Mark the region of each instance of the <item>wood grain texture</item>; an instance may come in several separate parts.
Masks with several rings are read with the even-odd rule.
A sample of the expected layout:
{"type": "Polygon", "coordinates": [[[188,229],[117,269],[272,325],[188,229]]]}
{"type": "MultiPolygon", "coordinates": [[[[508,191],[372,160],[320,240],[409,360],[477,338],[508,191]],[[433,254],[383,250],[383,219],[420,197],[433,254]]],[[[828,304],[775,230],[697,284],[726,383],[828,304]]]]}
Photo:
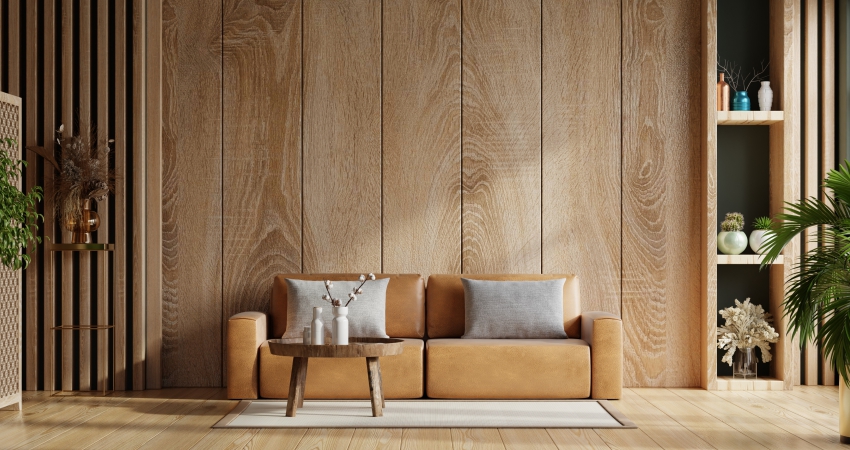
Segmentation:
{"type": "Polygon", "coordinates": [[[402,450],[446,450],[453,449],[451,434],[450,429],[442,428],[422,428],[418,429],[403,429],[401,446],[402,450]]]}
{"type": "MultiPolygon", "coordinates": [[[[825,180],[831,170],[835,169],[836,153],[835,101],[836,97],[835,78],[835,0],[822,0],[820,39],[821,44],[820,51],[822,56],[820,60],[820,92],[821,96],[820,127],[820,139],[821,149],[820,165],[822,173],[822,179],[825,180]]],[[[822,355],[822,385],[836,385],[838,377],[830,361],[822,355]]]]}
{"type": "Polygon", "coordinates": [[[460,0],[400,0],[383,3],[383,171],[383,239],[382,270],[387,273],[420,273],[427,279],[429,273],[461,273],[461,121],[460,0]]]}
{"type": "Polygon", "coordinates": [[[146,283],[146,304],[145,308],[146,320],[146,389],[160,389],[162,385],[162,300],[162,232],[163,228],[162,199],[162,34],[162,16],[163,0],[147,0],[146,9],[145,46],[146,50],[144,58],[146,91],[145,102],[146,143],[145,164],[146,187],[145,194],[145,233],[146,257],[145,261],[146,283]]]}
{"type": "MultiPolygon", "coordinates": [[[[269,4],[265,2],[227,0],[223,7],[223,76],[225,81],[223,92],[222,198],[223,206],[222,267],[220,295],[222,299],[221,323],[226,324],[229,317],[242,311],[266,311],[271,293],[271,280],[279,273],[301,273],[301,103],[302,99],[301,52],[302,2],[290,0],[269,4]]],[[[205,292],[198,292],[198,301],[203,301],[205,292]]],[[[203,257],[215,260],[216,255],[211,253],[203,257]]],[[[194,272],[189,265],[187,275],[192,276],[194,272]]]]}
{"type": "MultiPolygon", "coordinates": [[[[97,26],[96,45],[97,59],[96,84],[97,101],[96,108],[96,127],[102,139],[111,139],[109,125],[110,105],[109,78],[109,34],[110,0],[97,0],[97,26]]],[[[97,252],[97,259],[96,294],[97,304],[96,323],[100,325],[109,324],[109,285],[110,275],[109,264],[110,256],[108,252],[97,252]]],[[[108,381],[108,332],[97,332],[97,356],[96,389],[103,391],[108,381]]],[[[109,242],[110,220],[109,199],[98,204],[98,210],[101,220],[101,225],[97,234],[98,241],[104,243],[109,242]]]]}
{"type": "Polygon", "coordinates": [[[620,315],[621,299],[621,131],[620,90],[611,88],[620,86],[620,0],[608,0],[592,2],[553,0],[543,0],[542,106],[543,112],[542,165],[543,273],[574,273],[584,282],[581,287],[582,311],[606,311],[620,315]]]}
{"type": "Polygon", "coordinates": [[[304,3],[303,58],[303,254],[302,270],[306,273],[327,272],[378,272],[381,267],[381,159],[381,2],[369,0],[315,0],[304,3]]]}
{"type": "MultiPolygon", "coordinates": [[[[79,34],[78,67],[76,71],[79,77],[79,97],[77,103],[79,118],[79,134],[91,136],[93,131],[92,124],[92,97],[91,82],[92,78],[91,33],[91,0],[79,0],[79,34]]],[[[92,298],[91,252],[79,252],[79,280],[78,299],[79,317],[78,324],[83,325],[91,325],[92,298]]],[[[87,391],[91,390],[91,332],[79,332],[79,391],[87,391]]]]}
{"type": "MultiPolygon", "coordinates": [[[[113,281],[113,302],[112,306],[114,331],[113,332],[113,388],[118,391],[127,389],[126,357],[127,353],[127,238],[127,109],[127,75],[126,64],[127,60],[126,43],[127,35],[126,20],[116,20],[113,37],[115,42],[114,67],[114,122],[115,130],[113,135],[115,140],[115,194],[114,205],[115,223],[113,281]]],[[[126,18],[127,10],[127,2],[115,2],[115,18],[126,18]]]]}
{"type": "MultiPolygon", "coordinates": [[[[799,81],[801,69],[799,61],[800,49],[800,34],[793,30],[800,30],[800,0],[784,0],[780,2],[771,2],[771,41],[770,45],[771,59],[770,79],[775,93],[773,98],[786,113],[786,120],[770,126],[770,186],[769,210],[772,217],[783,210],[786,202],[796,203],[800,197],[800,155],[799,151],[800,127],[799,81]]],[[[792,269],[792,262],[798,257],[800,250],[800,241],[799,237],[790,242],[783,251],[787,263],[783,265],[773,265],[770,269],[769,294],[769,311],[774,317],[774,325],[781,338],[774,348],[774,358],[772,369],[772,376],[783,381],[785,389],[791,389],[799,375],[799,344],[792,341],[788,331],[788,320],[781,305],[784,298],[785,281],[789,279],[792,269]]]]}
{"type": "MultiPolygon", "coordinates": [[[[55,350],[58,333],[51,329],[56,323],[56,308],[55,269],[58,255],[50,251],[46,245],[41,245],[40,249],[43,266],[42,284],[43,288],[43,324],[41,329],[43,344],[43,390],[55,390],[55,350]]],[[[43,115],[42,142],[53,142],[57,127],[55,122],[56,102],[56,42],[57,27],[55,2],[46,2],[44,6],[43,33],[44,42],[42,59],[43,91],[42,109],[43,115]]],[[[55,170],[51,164],[42,164],[44,193],[43,208],[44,213],[43,232],[43,244],[49,241],[56,242],[58,236],[55,232],[54,178],[55,170]]]]}
{"type": "Polygon", "coordinates": [[[163,6],[163,149],[162,211],[163,287],[162,318],[162,377],[164,386],[220,386],[222,382],[221,316],[222,236],[221,220],[222,170],[221,94],[222,84],[221,17],[220,3],[197,1],[166,1],[163,6]]]}
{"type": "Polygon", "coordinates": [[[541,273],[541,3],[533,0],[502,0],[485,3],[463,0],[463,76],[462,231],[462,273],[541,273]]]}
{"type": "MultiPolygon", "coordinates": [[[[31,257],[30,266],[24,271],[25,283],[25,329],[23,347],[25,356],[24,381],[24,390],[34,390],[38,388],[38,367],[39,363],[38,326],[39,317],[38,310],[39,283],[38,276],[39,258],[37,246],[32,245],[24,250],[31,257]]],[[[26,116],[26,128],[22,148],[33,146],[38,146],[38,95],[38,34],[40,30],[38,20],[38,4],[29,1],[26,6],[26,30],[27,34],[26,45],[26,90],[27,94],[23,112],[26,116]]],[[[38,172],[37,158],[35,153],[24,150],[21,154],[21,159],[26,159],[28,164],[25,171],[25,181],[24,192],[30,192],[35,185],[38,172]]]]}
{"type": "Polygon", "coordinates": [[[457,449],[472,450],[504,450],[505,447],[498,429],[458,429],[454,428],[450,430],[451,434],[453,448],[457,449]]]}
{"type": "MultiPolygon", "coordinates": [[[[354,434],[348,448],[350,450],[400,450],[403,430],[398,428],[390,428],[386,429],[374,428],[360,428],[355,430],[354,434]]],[[[292,439],[288,436],[282,436],[285,439],[292,439]]],[[[292,430],[294,436],[299,432],[292,430]]],[[[252,443],[258,440],[255,438],[252,443]]]]}
{"type": "Polygon", "coordinates": [[[146,267],[145,220],[146,200],[145,196],[147,178],[145,173],[146,159],[146,113],[145,65],[139,62],[144,61],[146,53],[146,41],[145,37],[146,23],[146,0],[133,0],[132,9],[132,56],[134,63],[132,67],[132,165],[133,169],[132,212],[132,317],[132,382],[134,390],[143,390],[146,386],[145,378],[146,374],[146,302],[147,296],[146,267]]]}
{"type": "Polygon", "coordinates": [[[23,37],[21,33],[20,25],[25,19],[20,8],[22,3],[15,1],[8,1],[8,60],[7,85],[8,93],[16,96],[20,96],[21,86],[20,78],[21,56],[21,42],[23,37]]]}
{"type": "MultiPolygon", "coordinates": [[[[69,137],[74,135],[74,81],[73,72],[67,69],[73,67],[74,55],[74,13],[72,0],[63,0],[61,10],[62,17],[61,32],[61,62],[61,107],[60,111],[61,123],[64,127],[64,136],[69,137]]],[[[72,252],[61,252],[61,287],[62,325],[74,325],[73,258],[72,252]]],[[[74,333],[69,330],[61,330],[62,340],[62,390],[73,390],[73,369],[74,365],[73,342],[74,333]]],[[[70,233],[63,227],[61,228],[62,242],[70,242],[70,233]]]]}
{"type": "Polygon", "coordinates": [[[702,40],[701,71],[702,93],[700,134],[701,144],[701,234],[700,282],[701,286],[700,299],[700,386],[705,389],[716,390],[717,368],[716,332],[717,326],[717,275],[718,253],[716,245],[717,227],[717,130],[718,113],[716,107],[717,59],[717,0],[702,0],[701,36],[702,40]]]}
{"type": "Polygon", "coordinates": [[[625,386],[697,386],[701,384],[700,367],[701,342],[700,305],[699,263],[690,263],[701,247],[700,188],[700,100],[693,95],[701,87],[700,34],[701,3],[663,0],[649,4],[635,0],[623,2],[623,263],[624,376],[625,386]]]}
{"type": "MultiPolygon", "coordinates": [[[[819,171],[818,131],[818,49],[818,0],[805,0],[805,27],[803,31],[804,60],[803,64],[805,76],[802,81],[804,118],[803,123],[803,194],[805,198],[814,197],[819,197],[821,178],[819,171]]],[[[813,342],[806,343],[805,352],[803,382],[807,385],[818,385],[818,378],[819,350],[817,344],[813,342]]],[[[815,228],[804,231],[802,242],[802,252],[808,252],[817,246],[817,234],[815,228]]]]}

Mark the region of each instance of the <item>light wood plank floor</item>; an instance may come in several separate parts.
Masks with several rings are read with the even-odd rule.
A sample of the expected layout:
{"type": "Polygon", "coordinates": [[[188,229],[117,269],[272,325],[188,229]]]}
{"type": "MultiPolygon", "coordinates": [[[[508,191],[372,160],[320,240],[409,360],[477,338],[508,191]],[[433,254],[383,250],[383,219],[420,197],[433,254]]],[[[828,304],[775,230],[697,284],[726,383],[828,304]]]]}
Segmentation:
{"type": "Polygon", "coordinates": [[[637,430],[497,429],[215,429],[209,428],[238,402],[225,399],[224,389],[170,389],[158,391],[119,392],[107,397],[87,396],[50,396],[44,392],[25,392],[24,411],[0,411],[0,448],[91,449],[311,449],[584,449],[588,448],[681,449],[848,449],[839,444],[837,391],[835,387],[801,386],[790,392],[710,392],[694,389],[627,389],[622,400],[613,404],[639,426],[637,430]]]}

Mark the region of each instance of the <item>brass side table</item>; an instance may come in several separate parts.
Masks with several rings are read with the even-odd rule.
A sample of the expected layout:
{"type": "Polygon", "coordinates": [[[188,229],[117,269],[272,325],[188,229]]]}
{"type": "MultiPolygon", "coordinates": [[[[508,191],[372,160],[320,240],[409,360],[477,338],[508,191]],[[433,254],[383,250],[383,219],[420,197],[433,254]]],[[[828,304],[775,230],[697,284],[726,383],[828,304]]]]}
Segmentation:
{"type": "MultiPolygon", "coordinates": [[[[69,243],[50,244],[47,249],[53,252],[77,251],[78,252],[87,251],[91,252],[102,251],[114,251],[114,245],[106,243],[78,244],[69,243]]],[[[112,337],[114,341],[114,326],[101,324],[93,325],[62,325],[51,327],[54,332],[61,330],[90,331],[98,331],[98,339],[103,339],[104,334],[107,330],[112,331],[112,337]]],[[[108,367],[106,359],[106,353],[108,350],[108,346],[101,346],[104,350],[100,352],[98,365],[104,380],[102,393],[105,396],[107,392],[106,383],[108,367]]],[[[51,360],[55,360],[55,350],[53,345],[50,345],[51,353],[51,360]]],[[[53,304],[51,301],[50,310],[50,314],[53,318],[53,304]]],[[[62,371],[64,372],[65,359],[62,359],[62,371]]],[[[52,382],[50,392],[54,391],[52,382]]],[[[60,390],[59,393],[69,392],[68,391],[60,390]]]]}

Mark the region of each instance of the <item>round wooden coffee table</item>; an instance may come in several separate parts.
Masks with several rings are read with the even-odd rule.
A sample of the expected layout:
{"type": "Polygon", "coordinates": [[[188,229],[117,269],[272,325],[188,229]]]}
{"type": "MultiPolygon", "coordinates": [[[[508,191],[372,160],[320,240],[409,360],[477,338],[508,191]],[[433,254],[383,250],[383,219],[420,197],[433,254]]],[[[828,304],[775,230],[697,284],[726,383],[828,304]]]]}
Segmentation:
{"type": "Polygon", "coordinates": [[[403,352],[403,340],[399,339],[373,338],[358,338],[354,337],[349,339],[349,345],[304,345],[301,339],[274,339],[269,341],[270,350],[273,355],[293,357],[289,392],[286,416],[295,417],[297,408],[303,406],[306,377],[309,358],[366,358],[373,417],[381,417],[384,403],[379,357],[397,355],[403,352]]]}

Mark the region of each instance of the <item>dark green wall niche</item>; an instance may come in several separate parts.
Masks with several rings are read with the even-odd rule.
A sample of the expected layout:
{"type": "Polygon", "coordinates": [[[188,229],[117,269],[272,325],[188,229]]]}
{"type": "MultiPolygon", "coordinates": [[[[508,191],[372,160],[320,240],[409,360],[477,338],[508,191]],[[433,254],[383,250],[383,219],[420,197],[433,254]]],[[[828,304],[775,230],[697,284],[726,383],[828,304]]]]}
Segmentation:
{"type": "MultiPolygon", "coordinates": [[[[718,126],[717,149],[718,232],[726,212],[741,212],[745,218],[745,232],[748,236],[752,229],[752,222],[756,217],[769,215],[769,126],[718,126]]],[[[745,74],[769,59],[769,2],[765,0],[718,0],[718,58],[736,62],[745,74]]],[[[748,298],[767,309],[768,305],[769,273],[755,265],[718,265],[718,309],[734,306],[734,299],[743,301],[748,298]]],[[[718,350],[718,376],[731,376],[732,368],[720,361],[725,351],[718,350]]],[[[761,84],[753,83],[748,90],[752,109],[758,110],[757,92],[761,84]]],[[[759,377],[769,376],[769,364],[759,363],[759,377]]],[[[725,323],[718,313],[718,325],[725,323]]],[[[753,254],[749,248],[743,253],[753,254]]]]}

